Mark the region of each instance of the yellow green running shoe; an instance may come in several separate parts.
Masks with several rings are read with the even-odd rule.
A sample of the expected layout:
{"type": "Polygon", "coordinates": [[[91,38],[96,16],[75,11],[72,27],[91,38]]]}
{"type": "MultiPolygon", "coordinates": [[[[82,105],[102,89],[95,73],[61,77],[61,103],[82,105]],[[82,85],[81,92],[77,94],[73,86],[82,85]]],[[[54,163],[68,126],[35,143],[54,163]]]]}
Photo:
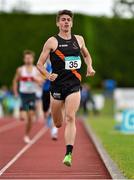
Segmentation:
{"type": "Polygon", "coordinates": [[[65,157],[63,161],[63,163],[67,166],[71,166],[72,164],[72,154],[70,153],[66,155],[65,156],[65,157]]]}

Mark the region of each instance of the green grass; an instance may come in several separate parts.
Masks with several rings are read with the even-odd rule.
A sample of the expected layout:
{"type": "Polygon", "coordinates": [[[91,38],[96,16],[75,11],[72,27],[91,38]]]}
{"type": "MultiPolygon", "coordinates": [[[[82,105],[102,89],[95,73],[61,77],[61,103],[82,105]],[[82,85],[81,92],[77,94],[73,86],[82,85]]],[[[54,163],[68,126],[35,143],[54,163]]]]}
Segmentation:
{"type": "Polygon", "coordinates": [[[116,123],[114,119],[113,118],[113,103],[111,100],[107,100],[105,104],[105,106],[101,113],[97,116],[93,116],[93,115],[91,112],[89,115],[88,121],[90,125],[100,140],[104,147],[107,151],[111,157],[117,164],[119,168],[126,178],[134,179],[134,135],[125,135],[118,131],[114,129],[114,127],[116,123]]]}

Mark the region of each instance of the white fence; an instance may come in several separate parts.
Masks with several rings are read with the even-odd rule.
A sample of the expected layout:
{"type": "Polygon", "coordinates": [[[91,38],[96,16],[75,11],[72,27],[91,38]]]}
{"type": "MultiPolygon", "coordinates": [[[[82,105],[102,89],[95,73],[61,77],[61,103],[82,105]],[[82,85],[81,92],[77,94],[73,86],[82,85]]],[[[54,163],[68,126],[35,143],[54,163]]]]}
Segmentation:
{"type": "MultiPolygon", "coordinates": [[[[93,98],[95,105],[96,110],[100,111],[101,110],[102,110],[104,106],[105,100],[104,96],[101,94],[95,94],[94,93],[93,98]]],[[[89,110],[93,109],[93,105],[89,100],[88,107],[89,110]]]]}
{"type": "Polygon", "coordinates": [[[114,105],[115,119],[118,121],[122,121],[123,117],[122,118],[123,114],[123,111],[128,110],[134,110],[134,88],[117,88],[116,90],[115,88],[114,95],[114,105]]]}

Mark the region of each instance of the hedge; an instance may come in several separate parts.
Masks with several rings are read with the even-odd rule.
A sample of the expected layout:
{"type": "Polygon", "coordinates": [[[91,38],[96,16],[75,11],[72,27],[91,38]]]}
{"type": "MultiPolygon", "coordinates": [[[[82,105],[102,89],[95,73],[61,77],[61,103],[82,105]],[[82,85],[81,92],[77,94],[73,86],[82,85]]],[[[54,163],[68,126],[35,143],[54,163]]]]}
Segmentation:
{"type": "MultiPolygon", "coordinates": [[[[89,50],[93,60],[93,64],[96,71],[96,75],[95,78],[85,78],[86,68],[83,62],[82,72],[83,76],[83,81],[90,82],[92,86],[96,87],[100,86],[103,80],[109,78],[115,79],[119,86],[134,86],[133,75],[134,59],[133,61],[134,53],[133,49],[134,47],[134,43],[133,39],[134,35],[134,19],[123,19],[100,17],[92,17],[79,14],[75,14],[73,32],[73,33],[77,34],[81,34],[85,39],[86,44],[89,50]]],[[[36,62],[38,58],[43,46],[44,42],[52,35],[57,34],[58,30],[55,24],[55,15],[46,15],[14,14],[0,14],[0,85],[5,84],[9,86],[12,84],[12,79],[14,75],[16,68],[23,63],[22,58],[22,52],[26,49],[30,49],[36,52],[36,62]]]]}

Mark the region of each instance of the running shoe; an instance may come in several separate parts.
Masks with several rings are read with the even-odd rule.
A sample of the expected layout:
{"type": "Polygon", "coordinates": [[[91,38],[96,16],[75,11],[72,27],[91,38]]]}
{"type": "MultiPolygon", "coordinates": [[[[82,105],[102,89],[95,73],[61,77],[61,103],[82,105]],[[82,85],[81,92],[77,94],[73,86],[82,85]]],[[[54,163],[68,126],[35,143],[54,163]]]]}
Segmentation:
{"type": "Polygon", "coordinates": [[[31,142],[30,138],[28,137],[30,136],[24,136],[24,142],[28,144],[31,142]]]}
{"type": "Polygon", "coordinates": [[[51,135],[52,140],[57,141],[58,139],[57,135],[53,135],[52,137],[51,135]]]}
{"type": "Polygon", "coordinates": [[[52,127],[54,128],[51,128],[51,136],[52,140],[57,140],[58,138],[58,129],[56,127],[52,127]]]}
{"type": "Polygon", "coordinates": [[[70,153],[66,155],[65,156],[65,157],[63,161],[63,165],[64,164],[67,166],[71,166],[72,164],[72,154],[70,153]]]}

